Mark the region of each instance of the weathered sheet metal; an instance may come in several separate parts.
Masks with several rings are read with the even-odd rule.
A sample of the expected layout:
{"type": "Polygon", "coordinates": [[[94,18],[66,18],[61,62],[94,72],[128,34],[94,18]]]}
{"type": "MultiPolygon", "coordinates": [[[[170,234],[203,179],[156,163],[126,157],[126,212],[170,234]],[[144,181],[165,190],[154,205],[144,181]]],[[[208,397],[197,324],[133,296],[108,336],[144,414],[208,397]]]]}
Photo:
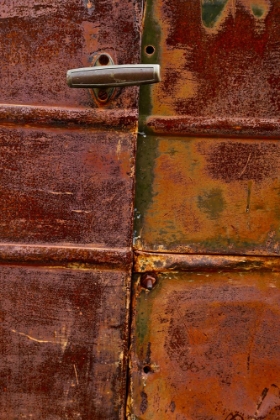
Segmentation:
{"type": "Polygon", "coordinates": [[[279,273],[245,272],[225,272],[159,273],[155,287],[150,291],[141,287],[139,276],[135,278],[135,285],[133,335],[131,361],[131,398],[129,409],[130,419],[177,420],[226,420],[279,419],[280,407],[279,377],[280,373],[279,353],[280,349],[279,325],[280,319],[280,280],[279,273]]]}
{"type": "Polygon", "coordinates": [[[38,128],[23,128],[16,125],[12,127],[0,127],[1,178],[0,193],[2,198],[0,202],[1,221],[0,232],[0,242],[47,243],[76,244],[106,247],[125,247],[131,245],[131,215],[134,166],[134,154],[135,134],[131,132],[83,130],[73,130],[38,128]]]}
{"type": "Polygon", "coordinates": [[[135,275],[132,326],[131,383],[128,416],[131,420],[254,420],[275,420],[280,418],[280,348],[279,325],[280,320],[279,227],[279,169],[280,54],[279,50],[280,4],[277,0],[207,0],[195,1],[163,0],[155,1],[147,0],[142,51],[144,63],[159,62],[162,67],[162,83],[157,86],[142,88],[140,102],[141,112],[137,158],[137,181],[135,219],[135,271],[142,274],[135,275]]]}
{"type": "MultiPolygon", "coordinates": [[[[20,0],[16,2],[8,2],[1,0],[0,33],[1,57],[1,68],[0,91],[2,104],[43,105],[59,107],[88,108],[94,107],[92,98],[87,90],[78,91],[68,88],[66,84],[66,70],[73,68],[89,66],[96,52],[104,51],[110,54],[116,63],[139,63],[140,26],[142,11],[142,2],[137,0],[118,2],[109,0],[105,1],[73,0],[59,2],[52,0],[20,0]]],[[[131,109],[137,109],[138,103],[137,88],[132,87],[121,92],[108,104],[108,108],[131,109]]],[[[60,118],[57,122],[59,126],[60,118]]]]}
{"type": "Polygon", "coordinates": [[[153,137],[153,136],[139,138],[138,147],[136,210],[136,248],[153,251],[236,254],[258,254],[275,255],[279,254],[279,229],[280,223],[279,202],[280,180],[279,176],[280,164],[280,146],[278,140],[267,140],[216,138],[153,137]]]}
{"type": "Polygon", "coordinates": [[[239,272],[252,270],[266,272],[280,272],[280,257],[243,256],[221,255],[205,255],[201,254],[197,255],[173,253],[174,254],[139,251],[136,251],[134,255],[134,273],[151,273],[151,275],[161,272],[182,272],[186,271],[193,272],[197,271],[201,272],[232,271],[239,272]]]}
{"type": "Polygon", "coordinates": [[[1,309],[0,350],[0,385],[1,389],[0,404],[0,420],[25,418],[44,419],[116,419],[123,418],[123,403],[126,387],[125,379],[127,344],[127,288],[130,282],[129,274],[123,271],[83,270],[6,266],[0,265],[1,309]]]}
{"type": "Polygon", "coordinates": [[[173,0],[161,0],[156,2],[147,1],[144,28],[142,54],[144,62],[160,62],[162,69],[162,82],[156,86],[142,88],[140,102],[141,122],[138,152],[135,248],[144,250],[166,252],[253,254],[277,255],[279,251],[279,217],[278,213],[279,165],[279,145],[277,140],[266,140],[279,137],[280,89],[280,57],[278,45],[278,36],[280,28],[280,6],[278,1],[268,0],[245,1],[237,0],[207,0],[188,2],[173,0]]]}
{"type": "Polygon", "coordinates": [[[135,144],[138,118],[138,88],[117,89],[111,101],[99,108],[88,90],[70,90],[66,84],[66,70],[90,65],[96,52],[110,53],[116,64],[140,62],[140,33],[142,13],[142,1],[80,0],[59,1],[51,0],[26,0],[12,1],[0,0],[0,47],[1,51],[0,106],[0,315],[0,420],[27,418],[52,420],[83,419],[123,420],[125,413],[129,302],[132,255],[131,249],[135,144]]]}
{"type": "Polygon", "coordinates": [[[173,116],[188,116],[210,118],[277,118],[280,110],[279,75],[279,64],[280,58],[278,40],[280,25],[280,6],[278,0],[205,0],[188,2],[176,0],[160,0],[156,2],[147,0],[142,47],[143,60],[148,63],[160,62],[162,70],[162,83],[151,88],[147,87],[142,90],[142,116],[151,115],[160,117],[173,116]],[[150,53],[149,46],[154,48],[154,53],[150,53]]]}

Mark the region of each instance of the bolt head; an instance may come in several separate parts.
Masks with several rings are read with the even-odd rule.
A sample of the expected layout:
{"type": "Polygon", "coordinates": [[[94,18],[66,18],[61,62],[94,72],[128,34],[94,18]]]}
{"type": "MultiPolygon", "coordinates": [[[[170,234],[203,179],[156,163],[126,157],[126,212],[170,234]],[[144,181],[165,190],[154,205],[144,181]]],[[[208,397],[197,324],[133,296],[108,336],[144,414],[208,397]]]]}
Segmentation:
{"type": "Polygon", "coordinates": [[[155,273],[146,273],[142,274],[140,283],[142,287],[148,290],[152,290],[155,285],[157,281],[157,279],[155,273]]]}

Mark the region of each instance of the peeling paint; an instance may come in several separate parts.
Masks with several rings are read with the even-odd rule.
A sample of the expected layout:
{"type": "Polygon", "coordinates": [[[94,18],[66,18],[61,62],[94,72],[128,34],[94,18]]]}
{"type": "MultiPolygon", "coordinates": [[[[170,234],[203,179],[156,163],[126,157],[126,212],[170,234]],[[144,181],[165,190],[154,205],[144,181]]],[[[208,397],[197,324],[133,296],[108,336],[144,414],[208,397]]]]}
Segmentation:
{"type": "Polygon", "coordinates": [[[224,24],[226,19],[231,16],[235,18],[238,8],[243,7],[250,15],[259,20],[265,20],[271,8],[270,0],[254,0],[256,1],[248,0],[201,0],[202,20],[205,27],[210,29],[215,28],[216,30],[219,26],[224,24]]]}

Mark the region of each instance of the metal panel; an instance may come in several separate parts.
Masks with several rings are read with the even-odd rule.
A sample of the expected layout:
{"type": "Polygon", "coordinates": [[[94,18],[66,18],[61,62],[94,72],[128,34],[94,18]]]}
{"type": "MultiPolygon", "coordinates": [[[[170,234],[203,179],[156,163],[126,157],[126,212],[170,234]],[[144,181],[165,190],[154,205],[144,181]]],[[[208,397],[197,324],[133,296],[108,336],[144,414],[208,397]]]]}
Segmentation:
{"type": "Polygon", "coordinates": [[[279,77],[280,61],[278,38],[280,27],[280,7],[278,1],[207,0],[188,2],[176,0],[161,0],[156,2],[147,1],[145,16],[142,50],[142,56],[145,63],[159,62],[162,67],[162,82],[154,86],[141,88],[140,104],[141,122],[138,150],[135,247],[146,251],[251,254],[262,254],[271,255],[279,253],[279,217],[278,213],[279,169],[279,141],[272,141],[280,135],[278,116],[280,109],[279,77]]]}
{"type": "Polygon", "coordinates": [[[131,373],[132,379],[130,409],[131,419],[227,420],[279,419],[280,405],[279,379],[280,371],[279,355],[280,347],[279,326],[280,318],[280,281],[279,273],[257,271],[241,272],[235,271],[219,272],[162,273],[158,275],[157,283],[151,291],[141,287],[140,279],[136,277],[135,288],[131,373]]]}
{"type": "Polygon", "coordinates": [[[0,241],[32,243],[44,243],[81,244],[106,247],[125,247],[131,244],[131,216],[134,163],[134,149],[135,135],[129,132],[84,130],[74,129],[70,130],[16,127],[12,128],[0,127],[0,152],[2,156],[0,174],[0,192],[1,196],[0,209],[1,216],[0,225],[0,241]]]}
{"type": "Polygon", "coordinates": [[[106,52],[112,56],[116,64],[139,63],[142,4],[141,0],[107,1],[70,0],[58,2],[54,0],[26,0],[12,1],[0,0],[0,39],[1,61],[0,96],[0,304],[1,311],[0,356],[0,418],[7,420],[26,418],[56,420],[61,419],[124,419],[125,411],[129,301],[132,258],[131,245],[135,146],[138,115],[138,88],[116,89],[114,97],[105,105],[97,104],[88,89],[70,89],[66,84],[67,69],[91,66],[95,53],[106,52]]]}
{"type": "Polygon", "coordinates": [[[142,47],[143,60],[148,63],[159,62],[162,67],[162,83],[156,86],[142,88],[142,116],[150,115],[164,119],[173,116],[177,118],[183,116],[202,117],[208,119],[259,118],[277,119],[280,110],[279,77],[279,65],[280,55],[279,50],[280,6],[278,0],[195,0],[191,2],[176,0],[160,0],[156,2],[147,0],[142,47]],[[149,46],[155,48],[151,52],[149,46]]]}
{"type": "Polygon", "coordinates": [[[167,137],[148,136],[139,138],[138,145],[136,212],[136,233],[135,244],[138,249],[157,251],[203,253],[279,255],[279,230],[280,224],[279,201],[280,181],[279,177],[280,161],[280,150],[279,141],[275,140],[234,139],[167,137]]]}
{"type": "Polygon", "coordinates": [[[0,406],[0,419],[30,418],[41,419],[117,419],[121,417],[125,387],[125,362],[127,333],[126,288],[129,281],[125,272],[117,271],[55,269],[0,266],[0,282],[1,292],[0,309],[1,317],[0,340],[0,385],[1,389],[0,406]]]}
{"type": "Polygon", "coordinates": [[[140,99],[140,122],[137,158],[137,181],[135,219],[135,271],[142,274],[135,276],[133,308],[130,397],[128,411],[130,420],[176,420],[275,420],[280,418],[280,397],[279,280],[279,166],[280,56],[279,52],[280,4],[277,0],[158,0],[146,0],[142,53],[144,63],[160,63],[162,67],[162,84],[142,88],[140,99]]]}

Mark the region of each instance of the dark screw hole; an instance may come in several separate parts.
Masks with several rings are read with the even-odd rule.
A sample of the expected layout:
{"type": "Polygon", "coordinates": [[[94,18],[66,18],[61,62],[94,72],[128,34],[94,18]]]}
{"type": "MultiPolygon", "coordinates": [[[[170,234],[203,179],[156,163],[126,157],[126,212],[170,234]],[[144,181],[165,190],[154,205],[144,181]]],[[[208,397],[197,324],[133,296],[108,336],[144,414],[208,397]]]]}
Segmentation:
{"type": "Polygon", "coordinates": [[[106,90],[102,89],[101,88],[98,92],[98,96],[99,100],[104,101],[106,101],[108,98],[108,94],[106,90]]]}
{"type": "Polygon", "coordinates": [[[145,365],[143,369],[144,373],[149,374],[147,373],[152,372],[152,368],[148,365],[146,365],[146,367],[145,365]]]}
{"type": "Polygon", "coordinates": [[[103,54],[100,55],[98,60],[99,60],[100,65],[108,65],[109,61],[109,57],[107,55],[103,54]]]}
{"type": "Polygon", "coordinates": [[[151,45],[148,46],[147,45],[145,49],[146,53],[146,54],[151,55],[155,52],[155,48],[151,45]]]}

